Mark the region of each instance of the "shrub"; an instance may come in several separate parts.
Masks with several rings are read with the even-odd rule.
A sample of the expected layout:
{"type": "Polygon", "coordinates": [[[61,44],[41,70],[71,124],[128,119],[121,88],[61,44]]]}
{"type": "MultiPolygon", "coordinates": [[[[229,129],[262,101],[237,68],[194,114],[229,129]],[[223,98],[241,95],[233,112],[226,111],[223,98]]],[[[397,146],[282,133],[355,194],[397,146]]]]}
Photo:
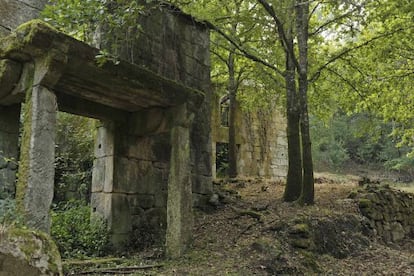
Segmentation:
{"type": "Polygon", "coordinates": [[[55,211],[52,211],[52,221],[51,234],[57,244],[63,258],[76,258],[101,256],[108,252],[109,244],[109,231],[106,223],[98,214],[91,214],[91,208],[80,201],[69,201],[55,211]]]}
{"type": "Polygon", "coordinates": [[[0,200],[0,224],[3,225],[12,225],[10,224],[18,225],[22,224],[22,218],[18,213],[16,210],[16,205],[15,200],[7,198],[8,199],[4,199],[0,200]]]}

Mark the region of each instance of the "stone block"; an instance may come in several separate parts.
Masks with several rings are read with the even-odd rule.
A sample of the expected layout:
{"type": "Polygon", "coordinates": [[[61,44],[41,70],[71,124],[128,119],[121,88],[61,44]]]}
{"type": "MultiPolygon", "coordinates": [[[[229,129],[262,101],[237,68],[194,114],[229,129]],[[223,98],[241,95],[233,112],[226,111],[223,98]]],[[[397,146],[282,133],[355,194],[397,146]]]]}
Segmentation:
{"type": "Polygon", "coordinates": [[[92,185],[91,190],[93,192],[103,192],[104,188],[105,178],[105,171],[106,165],[105,158],[98,158],[93,161],[92,181],[92,185]]]}
{"type": "Polygon", "coordinates": [[[111,196],[111,222],[110,226],[113,233],[120,234],[125,234],[129,233],[132,229],[131,218],[131,213],[129,208],[128,195],[112,193],[111,196]]]}
{"type": "Polygon", "coordinates": [[[212,178],[208,176],[197,175],[193,175],[192,180],[192,192],[194,193],[207,195],[211,195],[213,190],[212,178]]]}
{"type": "Polygon", "coordinates": [[[192,206],[195,207],[202,208],[207,207],[210,196],[202,194],[193,193],[192,198],[192,206]]]}
{"type": "Polygon", "coordinates": [[[51,238],[44,233],[25,229],[10,228],[2,229],[0,243],[0,258],[1,262],[0,269],[0,275],[11,276],[29,275],[33,276],[48,275],[63,275],[61,258],[57,247],[51,238]]]}
{"type": "Polygon", "coordinates": [[[96,212],[100,215],[106,220],[107,220],[110,224],[112,203],[111,198],[111,194],[109,193],[93,192],[91,195],[91,204],[92,212],[96,212]]]}
{"type": "Polygon", "coordinates": [[[145,216],[150,227],[154,229],[159,229],[163,231],[165,231],[165,230],[167,226],[167,213],[166,208],[151,208],[145,212],[145,216]]]}
{"type": "Polygon", "coordinates": [[[113,124],[105,122],[98,127],[96,137],[94,148],[94,150],[95,158],[99,158],[114,155],[114,128],[113,124]]]}
{"type": "Polygon", "coordinates": [[[154,199],[155,199],[154,206],[154,207],[161,208],[166,208],[167,204],[167,197],[168,195],[166,191],[161,191],[156,193],[154,199]]]}
{"type": "Polygon", "coordinates": [[[139,207],[145,210],[152,208],[155,204],[155,199],[154,195],[142,194],[138,194],[131,198],[130,196],[130,200],[132,200],[134,205],[139,207]]]}
{"type": "Polygon", "coordinates": [[[116,166],[115,168],[113,192],[125,193],[132,194],[136,193],[147,194],[154,194],[166,187],[167,181],[164,177],[164,171],[160,169],[154,168],[151,161],[147,161],[123,158],[116,158],[115,161],[116,166]]]}

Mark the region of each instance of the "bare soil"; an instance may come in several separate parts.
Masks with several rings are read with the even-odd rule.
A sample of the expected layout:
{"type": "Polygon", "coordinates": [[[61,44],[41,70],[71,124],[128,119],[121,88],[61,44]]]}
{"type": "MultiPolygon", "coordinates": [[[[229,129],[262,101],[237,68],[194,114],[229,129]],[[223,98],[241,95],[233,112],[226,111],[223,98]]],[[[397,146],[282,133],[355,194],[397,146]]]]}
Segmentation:
{"type": "MultiPolygon", "coordinates": [[[[361,216],[355,202],[348,198],[349,193],[358,186],[358,177],[350,175],[317,174],[315,187],[316,195],[315,205],[309,206],[299,206],[294,203],[286,203],[282,201],[284,187],[282,183],[253,180],[245,180],[234,182],[224,182],[216,183],[215,187],[220,197],[220,203],[209,210],[196,212],[193,245],[185,256],[179,260],[166,260],[161,257],[159,249],[154,248],[125,259],[120,266],[160,265],[160,267],[130,270],[131,275],[293,275],[307,275],[311,274],[336,275],[414,275],[414,240],[407,240],[400,244],[383,244],[374,237],[357,239],[353,242],[352,237],[344,237],[352,250],[347,256],[339,258],[327,253],[322,254],[309,249],[303,249],[293,246],[286,231],[301,222],[322,219],[333,220],[350,215],[361,216]]],[[[113,272],[112,275],[127,275],[113,272]]],[[[97,273],[93,275],[104,275],[97,273]]]]}

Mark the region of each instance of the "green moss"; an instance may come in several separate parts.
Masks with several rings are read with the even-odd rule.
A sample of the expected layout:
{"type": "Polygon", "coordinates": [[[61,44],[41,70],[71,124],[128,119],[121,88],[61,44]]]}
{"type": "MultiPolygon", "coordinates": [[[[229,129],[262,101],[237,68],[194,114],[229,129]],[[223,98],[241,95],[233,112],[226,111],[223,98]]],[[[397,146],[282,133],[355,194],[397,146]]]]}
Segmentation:
{"type": "Polygon", "coordinates": [[[35,251],[39,250],[39,247],[31,237],[29,237],[33,235],[33,231],[17,228],[11,228],[9,231],[8,235],[9,239],[13,239],[25,241],[22,243],[20,243],[20,248],[25,255],[26,259],[26,261],[30,261],[30,257],[32,256],[35,251]]]}
{"type": "Polygon", "coordinates": [[[48,256],[48,269],[55,272],[59,272],[58,264],[61,258],[57,247],[51,238],[47,234],[40,231],[30,230],[22,228],[13,227],[9,229],[6,236],[10,239],[21,240],[20,247],[26,258],[26,261],[30,262],[32,257],[37,251],[46,253],[48,256]],[[36,239],[42,241],[43,248],[41,248],[40,244],[36,243],[36,239]]]}
{"type": "MultiPolygon", "coordinates": [[[[9,35],[5,37],[0,40],[0,57],[5,57],[11,54],[11,53],[24,52],[25,47],[33,42],[36,37],[38,37],[39,33],[46,34],[51,37],[56,36],[62,34],[51,26],[43,21],[36,19],[27,22],[21,25],[13,32],[9,35]]],[[[45,40],[43,35],[40,40],[45,40]]],[[[30,50],[28,54],[33,54],[30,50]]],[[[24,53],[19,53],[19,55],[24,55],[24,53]]],[[[39,49],[42,51],[44,49],[39,49]]]]}
{"type": "Polygon", "coordinates": [[[23,110],[23,132],[21,140],[21,145],[19,166],[18,173],[18,178],[16,186],[16,195],[17,211],[25,217],[24,200],[27,188],[27,184],[29,172],[29,165],[30,158],[29,154],[30,148],[31,126],[32,118],[32,103],[31,99],[32,95],[32,90],[26,92],[26,99],[25,104],[23,110]]]}
{"type": "Polygon", "coordinates": [[[304,223],[299,223],[301,224],[296,224],[292,226],[289,232],[291,233],[289,234],[298,234],[305,237],[308,237],[310,233],[310,229],[308,224],[304,223]]]}

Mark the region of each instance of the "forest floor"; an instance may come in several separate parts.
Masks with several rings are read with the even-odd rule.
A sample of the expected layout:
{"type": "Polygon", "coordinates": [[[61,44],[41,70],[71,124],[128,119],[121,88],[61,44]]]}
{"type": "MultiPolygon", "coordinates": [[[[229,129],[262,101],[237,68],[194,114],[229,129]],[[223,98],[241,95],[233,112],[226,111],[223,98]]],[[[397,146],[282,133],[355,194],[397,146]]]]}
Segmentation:
{"type": "MultiPolygon", "coordinates": [[[[300,275],[318,274],[331,275],[414,275],[414,240],[406,240],[399,244],[384,244],[372,237],[348,234],[350,229],[344,229],[341,253],[334,245],[331,249],[321,253],[307,245],[292,246],[292,229],[303,227],[303,221],[317,221],[326,220],[334,222],[346,217],[360,217],[359,209],[354,201],[348,198],[349,193],[358,187],[358,177],[353,175],[339,175],[323,173],[316,174],[315,195],[315,204],[311,206],[299,206],[294,203],[286,203],[282,201],[284,187],[281,183],[250,180],[231,182],[223,181],[215,184],[215,188],[221,199],[221,203],[207,211],[199,211],[195,214],[194,239],[192,246],[186,255],[178,260],[166,260],[161,257],[160,248],[152,248],[138,254],[124,258],[112,259],[107,264],[91,267],[69,265],[72,275],[84,274],[95,275],[131,275],[300,275]],[[76,267],[76,272],[72,271],[76,267]]],[[[410,185],[405,185],[407,190],[412,189],[410,185]]]]}

